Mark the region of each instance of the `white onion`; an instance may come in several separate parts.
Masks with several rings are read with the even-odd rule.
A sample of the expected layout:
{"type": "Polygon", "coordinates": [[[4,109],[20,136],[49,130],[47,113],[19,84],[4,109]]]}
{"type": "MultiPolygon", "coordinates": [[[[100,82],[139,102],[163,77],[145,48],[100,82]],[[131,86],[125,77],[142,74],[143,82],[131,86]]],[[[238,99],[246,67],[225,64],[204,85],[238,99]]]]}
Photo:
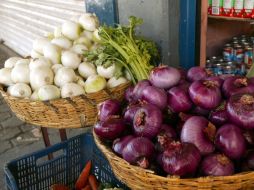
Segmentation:
{"type": "Polygon", "coordinates": [[[99,66],[97,66],[97,71],[99,75],[107,79],[109,79],[113,77],[116,69],[116,67],[114,63],[112,65],[106,68],[105,67],[101,65],[99,66]]]}
{"type": "Polygon", "coordinates": [[[25,83],[29,84],[30,80],[29,79],[29,73],[30,73],[28,64],[20,64],[18,65],[17,65],[12,69],[11,74],[11,78],[14,83],[25,83]]]}
{"type": "Polygon", "coordinates": [[[74,41],[74,44],[82,44],[86,46],[88,48],[89,48],[93,45],[92,44],[91,40],[86,37],[81,36],[81,37],[74,41]]]}
{"type": "Polygon", "coordinates": [[[85,87],[85,83],[84,79],[80,76],[77,76],[78,80],[77,79],[77,84],[78,84],[84,88],[85,87]]]}
{"type": "Polygon", "coordinates": [[[78,78],[77,77],[73,69],[65,67],[63,67],[59,69],[56,74],[54,79],[54,83],[58,86],[61,87],[65,84],[67,83],[76,82],[78,78]]]}
{"type": "Polygon", "coordinates": [[[78,71],[81,76],[85,78],[87,78],[92,75],[96,75],[97,74],[95,66],[91,63],[87,62],[84,62],[80,64],[78,68],[78,71]]]}
{"type": "Polygon", "coordinates": [[[91,42],[93,39],[93,32],[85,30],[79,35],[82,37],[84,37],[90,40],[91,42]]]}
{"type": "Polygon", "coordinates": [[[112,78],[108,80],[107,84],[107,88],[113,88],[120,85],[125,83],[129,81],[127,79],[123,77],[119,77],[118,80],[116,77],[112,77],[112,78]]]}
{"type": "Polygon", "coordinates": [[[56,74],[59,69],[63,67],[63,65],[61,64],[54,64],[51,68],[55,74],[56,74]]]}
{"type": "Polygon", "coordinates": [[[81,95],[85,93],[84,88],[78,84],[74,83],[68,83],[64,85],[63,85],[61,89],[61,97],[64,98],[76,96],[81,95]]]}
{"type": "Polygon", "coordinates": [[[51,43],[56,45],[62,48],[63,49],[67,49],[71,48],[72,44],[72,43],[68,38],[64,37],[57,37],[59,38],[55,38],[51,40],[51,43]]]}
{"type": "Polygon", "coordinates": [[[45,45],[43,49],[43,53],[46,58],[51,61],[52,64],[60,64],[61,60],[61,51],[60,47],[57,46],[53,44],[48,44],[46,45],[45,45]]]}
{"type": "Polygon", "coordinates": [[[54,38],[54,34],[51,32],[47,32],[43,35],[48,39],[51,40],[54,38]]]}
{"type": "Polygon", "coordinates": [[[30,99],[34,101],[38,101],[39,100],[38,91],[39,90],[35,90],[30,97],[30,99]]]}
{"type": "Polygon", "coordinates": [[[44,101],[56,99],[60,98],[60,89],[53,85],[44,85],[46,86],[41,86],[43,87],[39,88],[38,93],[39,99],[42,101],[44,101]]]}
{"type": "Polygon", "coordinates": [[[12,69],[10,68],[3,68],[1,69],[0,70],[0,84],[7,86],[9,86],[13,84],[13,82],[11,78],[11,73],[12,69]]]}
{"type": "Polygon", "coordinates": [[[63,23],[62,28],[62,34],[66,37],[72,40],[74,40],[78,38],[79,38],[81,31],[82,30],[80,25],[77,23],[70,21],[65,21],[67,22],[63,23]]]}
{"type": "Polygon", "coordinates": [[[30,54],[33,59],[42,57],[43,55],[37,52],[36,50],[32,49],[30,54]]]}
{"type": "Polygon", "coordinates": [[[71,51],[75,52],[76,54],[83,55],[85,51],[89,50],[88,49],[85,45],[81,44],[78,44],[74,45],[71,49],[71,51]]]}
{"type": "Polygon", "coordinates": [[[26,98],[30,97],[32,92],[30,87],[28,87],[30,86],[24,83],[18,83],[16,84],[15,84],[9,87],[8,92],[8,94],[9,92],[11,96],[21,98],[26,98]]]}
{"type": "Polygon", "coordinates": [[[33,49],[38,52],[38,53],[43,54],[43,50],[46,45],[50,43],[49,39],[45,37],[40,37],[42,38],[39,38],[33,41],[33,49]]]}
{"type": "Polygon", "coordinates": [[[103,90],[106,86],[106,82],[105,78],[101,77],[103,76],[96,75],[92,75],[88,77],[85,83],[85,89],[86,93],[93,93],[103,90]]]}
{"type": "Polygon", "coordinates": [[[80,14],[76,15],[74,15],[70,18],[70,22],[71,21],[78,23],[79,22],[80,14]]]}
{"type": "Polygon", "coordinates": [[[44,57],[39,57],[41,58],[34,59],[30,62],[29,67],[30,70],[36,69],[36,68],[44,66],[47,67],[51,67],[52,65],[50,61],[44,57]]]}
{"type": "Polygon", "coordinates": [[[4,67],[7,68],[12,68],[17,64],[15,63],[21,59],[23,58],[17,57],[12,57],[8,59],[7,59],[4,64],[4,67]]]}
{"type": "Polygon", "coordinates": [[[61,61],[64,66],[74,69],[77,69],[80,63],[81,63],[81,59],[78,54],[74,53],[76,52],[71,51],[67,50],[69,51],[64,51],[62,52],[61,61]]]}
{"type": "Polygon", "coordinates": [[[17,61],[16,64],[17,65],[24,64],[29,65],[29,64],[31,60],[29,59],[21,59],[17,61]]]}
{"type": "Polygon", "coordinates": [[[101,39],[99,35],[99,31],[97,28],[93,33],[93,41],[98,42],[102,41],[101,40],[101,39]]]}
{"type": "Polygon", "coordinates": [[[62,31],[62,30],[61,26],[57,26],[59,27],[55,27],[54,30],[54,36],[55,38],[62,37],[63,36],[62,31]]]}
{"type": "Polygon", "coordinates": [[[90,31],[95,31],[99,26],[99,21],[96,15],[94,14],[88,13],[84,13],[86,14],[82,14],[79,19],[79,22],[84,29],[90,31]]]}
{"type": "Polygon", "coordinates": [[[42,66],[40,67],[39,67],[30,71],[30,83],[33,90],[35,90],[41,87],[41,86],[53,84],[54,78],[54,74],[51,68],[46,66],[42,66]]]}

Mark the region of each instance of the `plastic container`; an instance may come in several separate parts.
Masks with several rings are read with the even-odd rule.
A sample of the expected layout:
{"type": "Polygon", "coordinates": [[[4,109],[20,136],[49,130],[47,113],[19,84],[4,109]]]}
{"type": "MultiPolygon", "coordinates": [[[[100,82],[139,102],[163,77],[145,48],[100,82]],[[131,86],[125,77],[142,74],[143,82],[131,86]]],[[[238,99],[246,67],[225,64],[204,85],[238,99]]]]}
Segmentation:
{"type": "Polygon", "coordinates": [[[9,190],[48,190],[52,184],[60,183],[61,184],[67,185],[72,189],[78,177],[88,160],[92,160],[92,173],[102,182],[107,182],[124,189],[128,189],[125,185],[118,181],[115,177],[108,162],[95,144],[92,135],[89,133],[85,133],[58,144],[52,146],[31,154],[23,156],[7,163],[4,169],[5,171],[5,177],[7,188],[9,190]],[[54,159],[48,160],[48,155],[53,155],[54,159]]]}

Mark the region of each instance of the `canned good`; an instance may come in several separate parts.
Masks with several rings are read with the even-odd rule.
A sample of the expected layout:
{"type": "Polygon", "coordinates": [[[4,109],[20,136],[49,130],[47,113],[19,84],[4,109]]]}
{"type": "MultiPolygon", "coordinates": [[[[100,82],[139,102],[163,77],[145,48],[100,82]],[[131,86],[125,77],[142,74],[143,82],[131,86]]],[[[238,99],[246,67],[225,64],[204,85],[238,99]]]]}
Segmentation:
{"type": "Polygon", "coordinates": [[[214,70],[213,71],[215,75],[219,75],[223,74],[223,65],[220,63],[218,63],[214,65],[214,70]]]}
{"type": "Polygon", "coordinates": [[[253,18],[254,12],[253,13],[254,5],[254,0],[245,0],[244,3],[244,12],[243,17],[246,18],[253,18]]]}
{"type": "Polygon", "coordinates": [[[225,61],[233,61],[234,52],[232,47],[230,46],[226,46],[225,48],[224,46],[223,53],[223,57],[225,61]]]}
{"type": "Polygon", "coordinates": [[[234,5],[234,11],[233,16],[236,17],[242,17],[244,12],[244,0],[235,0],[234,5]]]}
{"type": "Polygon", "coordinates": [[[223,0],[212,0],[212,12],[211,13],[212,15],[221,16],[223,15],[223,0]]]}
{"type": "Polygon", "coordinates": [[[238,41],[238,37],[233,37],[233,41],[238,41]]]}
{"type": "Polygon", "coordinates": [[[229,17],[233,16],[233,12],[234,8],[233,10],[234,2],[234,0],[224,0],[223,3],[223,16],[228,16],[229,17]]]}
{"type": "Polygon", "coordinates": [[[244,51],[242,47],[243,46],[238,45],[234,50],[234,61],[235,61],[239,64],[241,64],[243,62],[244,56],[244,51]]]}
{"type": "Polygon", "coordinates": [[[235,68],[233,65],[225,65],[223,68],[223,74],[235,74],[236,69],[235,68]]]}
{"type": "Polygon", "coordinates": [[[252,65],[253,61],[253,48],[251,47],[247,47],[245,48],[244,57],[244,63],[247,65],[252,65]]]}
{"type": "Polygon", "coordinates": [[[247,72],[246,67],[246,66],[243,62],[240,67],[240,71],[239,74],[242,75],[246,75],[247,72]]]}

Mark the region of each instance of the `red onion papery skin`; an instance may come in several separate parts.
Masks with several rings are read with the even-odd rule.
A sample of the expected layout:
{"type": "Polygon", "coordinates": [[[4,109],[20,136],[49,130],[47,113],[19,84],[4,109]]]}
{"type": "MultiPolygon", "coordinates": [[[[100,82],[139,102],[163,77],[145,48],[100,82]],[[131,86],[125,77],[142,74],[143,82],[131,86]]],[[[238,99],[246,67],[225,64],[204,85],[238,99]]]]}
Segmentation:
{"type": "Polygon", "coordinates": [[[207,119],[201,116],[192,116],[187,120],[183,126],[181,133],[181,142],[186,142],[194,144],[199,150],[202,155],[206,155],[213,152],[215,149],[213,142],[216,131],[216,130],[215,126],[210,123],[207,119]]]}
{"type": "Polygon", "coordinates": [[[122,119],[118,118],[113,118],[111,117],[107,119],[108,120],[98,122],[94,127],[94,130],[97,136],[102,139],[107,140],[113,140],[120,136],[124,131],[126,128],[125,124],[122,119]]]}
{"type": "Polygon", "coordinates": [[[151,104],[146,104],[137,110],[133,121],[133,130],[136,136],[140,136],[149,138],[151,139],[155,137],[159,132],[161,128],[162,122],[162,112],[155,106],[151,104]]]}
{"type": "Polygon", "coordinates": [[[187,91],[179,87],[174,87],[169,90],[168,91],[168,106],[170,110],[176,113],[182,112],[186,112],[190,110],[192,107],[192,101],[191,101],[187,91]]]}
{"type": "Polygon", "coordinates": [[[235,94],[244,93],[254,93],[254,81],[246,78],[245,77],[237,76],[233,76],[235,77],[231,77],[225,80],[223,84],[222,89],[224,96],[228,98],[231,96],[235,94]]]}
{"type": "Polygon", "coordinates": [[[229,158],[222,154],[213,154],[206,156],[203,160],[201,166],[201,170],[204,175],[209,176],[228,176],[234,174],[234,165],[232,161],[229,158]]]}
{"type": "Polygon", "coordinates": [[[246,160],[247,160],[247,164],[248,168],[252,169],[253,171],[254,169],[254,152],[252,151],[248,153],[246,160]]]}
{"type": "Polygon", "coordinates": [[[164,124],[162,124],[159,134],[157,136],[157,146],[158,144],[157,148],[159,152],[160,152],[164,151],[169,144],[173,141],[177,139],[177,135],[175,130],[174,130],[172,126],[164,124]]]}
{"type": "Polygon", "coordinates": [[[133,97],[135,101],[139,100],[141,98],[142,94],[143,91],[145,87],[150,86],[151,86],[151,82],[150,84],[149,80],[142,80],[138,82],[135,86],[133,90],[133,97]]]}
{"type": "Polygon", "coordinates": [[[246,151],[246,144],[244,136],[243,137],[241,129],[236,126],[232,124],[226,124],[222,126],[221,126],[217,132],[216,134],[215,143],[217,148],[223,153],[227,156],[232,159],[238,159],[244,156],[244,155],[246,151]]]}
{"type": "Polygon", "coordinates": [[[119,115],[120,113],[120,107],[121,109],[120,103],[116,100],[110,99],[108,100],[107,100],[103,102],[98,105],[98,116],[100,121],[104,121],[109,117],[115,115],[119,115]]]}
{"type": "Polygon", "coordinates": [[[132,124],[133,122],[133,120],[137,110],[141,107],[141,104],[139,103],[137,104],[130,104],[125,110],[123,114],[124,121],[129,124],[132,124]]]}
{"type": "Polygon", "coordinates": [[[180,72],[176,69],[175,68],[164,65],[157,67],[152,70],[150,74],[149,79],[153,86],[155,86],[159,88],[168,89],[178,84],[181,78],[181,76],[180,72]]]}
{"type": "Polygon", "coordinates": [[[195,172],[198,166],[201,159],[201,156],[199,151],[196,147],[196,146],[190,143],[185,143],[175,142],[171,144],[171,147],[168,147],[164,152],[162,158],[162,163],[164,171],[171,175],[186,176],[193,175],[195,172]]]}
{"type": "Polygon", "coordinates": [[[253,129],[254,127],[254,95],[252,94],[235,94],[230,97],[226,106],[229,120],[230,122],[235,124],[246,129],[253,129]]]}
{"type": "Polygon", "coordinates": [[[208,74],[206,70],[204,69],[206,68],[198,67],[193,67],[189,69],[187,73],[187,77],[188,81],[192,82],[200,80],[202,80],[208,77],[208,74]]]}
{"type": "Polygon", "coordinates": [[[129,101],[127,102],[131,102],[136,101],[134,99],[134,95],[133,90],[134,92],[134,86],[131,86],[127,88],[124,94],[125,100],[129,101]]]}
{"type": "Polygon", "coordinates": [[[224,80],[218,76],[212,76],[208,77],[204,80],[212,81],[216,82],[219,88],[221,88],[224,82],[224,80]]]}
{"type": "Polygon", "coordinates": [[[112,148],[114,151],[116,153],[121,156],[122,154],[122,152],[125,147],[131,140],[135,138],[133,135],[129,135],[119,138],[115,139],[113,143],[112,148]]]}
{"type": "Polygon", "coordinates": [[[122,152],[122,155],[124,159],[125,160],[131,164],[137,165],[143,168],[148,168],[150,164],[150,163],[153,158],[155,151],[153,143],[147,138],[143,137],[137,137],[129,141],[129,142],[125,147],[122,152]]]}
{"type": "Polygon", "coordinates": [[[196,81],[192,83],[189,89],[189,94],[191,99],[194,103],[196,105],[201,107],[202,108],[210,110],[215,108],[220,105],[221,99],[221,94],[220,90],[217,85],[217,83],[213,81],[202,80],[200,81],[196,81]]]}
{"type": "Polygon", "coordinates": [[[141,96],[141,100],[144,101],[145,101],[156,106],[160,109],[163,110],[167,105],[167,93],[162,89],[152,86],[148,86],[144,88],[141,96]]]}
{"type": "Polygon", "coordinates": [[[191,111],[192,114],[197,115],[203,116],[207,117],[209,115],[210,111],[206,109],[202,108],[198,106],[195,106],[191,111]]]}
{"type": "Polygon", "coordinates": [[[226,107],[226,103],[224,102],[214,110],[211,111],[209,115],[209,119],[214,125],[219,126],[223,125],[223,124],[227,123],[228,119],[228,117],[226,107]]]}
{"type": "Polygon", "coordinates": [[[243,130],[243,132],[242,132],[245,139],[248,144],[249,145],[253,146],[254,144],[254,131],[252,130],[243,130]]]}

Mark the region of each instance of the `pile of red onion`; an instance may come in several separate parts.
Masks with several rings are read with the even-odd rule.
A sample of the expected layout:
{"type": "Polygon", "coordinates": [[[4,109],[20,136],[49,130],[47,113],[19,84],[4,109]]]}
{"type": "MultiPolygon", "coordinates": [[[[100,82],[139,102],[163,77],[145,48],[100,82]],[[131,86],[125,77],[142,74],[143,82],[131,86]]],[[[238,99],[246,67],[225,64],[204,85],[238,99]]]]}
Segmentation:
{"type": "Polygon", "coordinates": [[[193,67],[187,72],[167,66],[160,66],[153,69],[149,76],[149,80],[144,80],[135,85],[128,88],[125,93],[125,101],[121,103],[115,100],[107,100],[98,106],[98,113],[99,122],[94,126],[94,131],[99,138],[103,140],[111,143],[113,151],[131,164],[147,169],[152,169],[156,168],[155,172],[161,175],[177,175],[183,177],[214,176],[223,176],[232,175],[237,172],[252,170],[254,169],[254,151],[250,149],[254,143],[254,78],[249,79],[241,76],[228,77],[224,79],[217,76],[213,76],[204,69],[199,67],[193,67]]]}

